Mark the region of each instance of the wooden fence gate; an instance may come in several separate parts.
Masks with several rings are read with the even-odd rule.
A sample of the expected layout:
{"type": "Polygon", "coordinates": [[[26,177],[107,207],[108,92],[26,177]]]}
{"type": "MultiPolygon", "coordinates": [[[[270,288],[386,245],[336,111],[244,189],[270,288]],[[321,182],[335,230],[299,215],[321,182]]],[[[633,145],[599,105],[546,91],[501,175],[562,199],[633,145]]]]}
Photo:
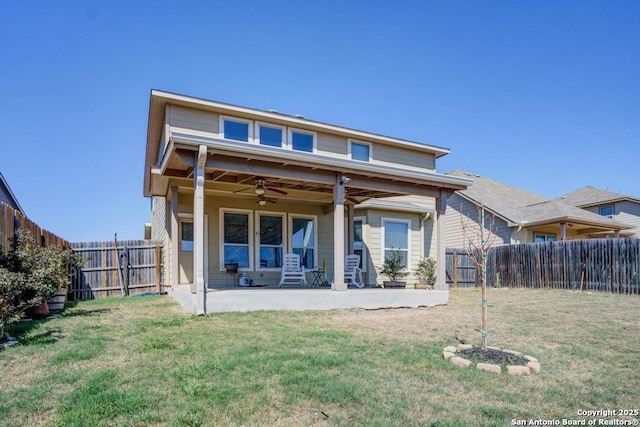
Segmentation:
{"type": "Polygon", "coordinates": [[[449,287],[455,288],[462,287],[466,288],[471,287],[475,287],[480,284],[476,266],[469,257],[465,249],[460,249],[446,248],[446,282],[449,287]]]}
{"type": "Polygon", "coordinates": [[[150,292],[163,292],[161,254],[162,249],[159,243],[149,240],[128,240],[115,242],[84,242],[72,243],[71,248],[84,260],[84,267],[73,277],[69,296],[71,300],[91,299],[119,295],[132,295],[150,292]]]}

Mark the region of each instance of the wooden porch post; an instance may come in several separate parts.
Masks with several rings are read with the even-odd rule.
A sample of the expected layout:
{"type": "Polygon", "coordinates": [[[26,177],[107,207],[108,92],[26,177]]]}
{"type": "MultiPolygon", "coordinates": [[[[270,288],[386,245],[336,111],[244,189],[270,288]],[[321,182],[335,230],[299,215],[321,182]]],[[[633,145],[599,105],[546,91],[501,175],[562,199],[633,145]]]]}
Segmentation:
{"type": "Polygon", "coordinates": [[[193,274],[194,283],[197,293],[196,300],[196,314],[201,315],[206,314],[206,285],[204,279],[204,220],[204,187],[205,181],[204,168],[207,157],[207,149],[206,145],[200,145],[197,158],[196,167],[194,173],[194,216],[193,220],[194,232],[194,246],[193,257],[194,263],[193,274]]]}
{"type": "Polygon", "coordinates": [[[440,190],[440,195],[436,199],[436,234],[437,270],[436,275],[437,273],[435,288],[437,290],[447,290],[446,275],[446,259],[445,226],[445,214],[447,203],[447,192],[443,190],[440,190]]]}
{"type": "Polygon", "coordinates": [[[562,241],[566,240],[566,223],[562,223],[560,224],[561,232],[561,239],[562,241]]]}
{"type": "Polygon", "coordinates": [[[344,202],[345,192],[343,180],[341,174],[337,174],[334,189],[334,249],[334,281],[332,284],[332,290],[347,290],[347,286],[344,279],[344,251],[345,247],[344,236],[344,227],[345,223],[344,218],[344,202]]]}
{"type": "Polygon", "coordinates": [[[171,243],[170,262],[168,266],[170,275],[171,287],[176,287],[179,283],[179,255],[178,253],[180,242],[178,216],[178,191],[177,186],[171,186],[170,190],[171,192],[171,217],[170,222],[171,243]]]}

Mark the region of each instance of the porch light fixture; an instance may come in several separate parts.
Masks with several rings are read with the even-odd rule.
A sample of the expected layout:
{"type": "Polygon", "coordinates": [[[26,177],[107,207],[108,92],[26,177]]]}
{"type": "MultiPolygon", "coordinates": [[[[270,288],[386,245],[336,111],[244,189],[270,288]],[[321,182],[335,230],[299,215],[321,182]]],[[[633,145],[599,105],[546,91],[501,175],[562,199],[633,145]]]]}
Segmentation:
{"type": "Polygon", "coordinates": [[[267,202],[265,199],[260,199],[258,202],[259,205],[264,206],[268,203],[267,202]]]}

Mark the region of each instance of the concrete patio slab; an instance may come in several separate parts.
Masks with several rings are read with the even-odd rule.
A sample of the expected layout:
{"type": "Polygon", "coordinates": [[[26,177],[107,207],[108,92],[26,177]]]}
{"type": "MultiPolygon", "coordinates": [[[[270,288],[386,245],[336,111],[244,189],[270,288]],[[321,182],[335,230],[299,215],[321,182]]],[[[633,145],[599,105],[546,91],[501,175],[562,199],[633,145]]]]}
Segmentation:
{"type": "MultiPolygon", "coordinates": [[[[345,291],[334,291],[326,289],[261,289],[244,288],[240,289],[208,290],[206,297],[206,313],[227,312],[242,312],[264,310],[288,310],[293,311],[316,310],[351,309],[415,308],[424,306],[447,305],[450,292],[437,290],[393,289],[349,289],[345,291]]],[[[196,313],[196,294],[191,294],[188,288],[175,288],[168,292],[190,312],[196,313]]]]}

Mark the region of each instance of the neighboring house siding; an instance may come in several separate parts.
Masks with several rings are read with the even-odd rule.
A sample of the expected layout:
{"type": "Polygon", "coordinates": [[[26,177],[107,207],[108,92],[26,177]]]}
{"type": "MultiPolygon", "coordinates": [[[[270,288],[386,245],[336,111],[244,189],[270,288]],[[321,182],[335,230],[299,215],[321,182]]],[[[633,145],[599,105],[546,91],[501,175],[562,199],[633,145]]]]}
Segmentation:
{"type": "MultiPolygon", "coordinates": [[[[445,234],[446,246],[449,248],[462,248],[466,246],[463,229],[462,225],[463,221],[477,228],[478,216],[478,207],[462,197],[455,193],[449,198],[446,213],[445,234]]],[[[502,218],[495,217],[494,226],[494,234],[495,236],[494,245],[511,244],[512,230],[502,218]]],[[[491,217],[489,213],[486,214],[486,227],[489,227],[491,217]]]]}
{"type": "Polygon", "coordinates": [[[10,197],[5,193],[1,185],[0,187],[0,201],[13,207],[16,208],[16,206],[14,206],[12,201],[10,197]]]}
{"type": "Polygon", "coordinates": [[[18,204],[17,200],[13,196],[10,189],[5,187],[4,183],[4,179],[0,176],[0,201],[10,206],[19,211],[21,211],[21,207],[18,204]]]}
{"type": "Polygon", "coordinates": [[[628,201],[622,201],[624,202],[617,203],[614,208],[615,214],[614,219],[622,223],[630,225],[636,227],[632,230],[628,230],[629,232],[633,232],[636,237],[640,237],[640,203],[636,203],[628,201]]]}
{"type": "MultiPolygon", "coordinates": [[[[613,219],[618,222],[635,227],[634,229],[626,230],[624,231],[627,232],[634,233],[634,237],[640,237],[640,203],[636,203],[629,201],[623,201],[614,204],[614,214],[613,219]]],[[[612,203],[604,203],[603,205],[588,207],[583,209],[596,214],[599,214],[599,210],[601,206],[608,206],[612,203]]]]}

